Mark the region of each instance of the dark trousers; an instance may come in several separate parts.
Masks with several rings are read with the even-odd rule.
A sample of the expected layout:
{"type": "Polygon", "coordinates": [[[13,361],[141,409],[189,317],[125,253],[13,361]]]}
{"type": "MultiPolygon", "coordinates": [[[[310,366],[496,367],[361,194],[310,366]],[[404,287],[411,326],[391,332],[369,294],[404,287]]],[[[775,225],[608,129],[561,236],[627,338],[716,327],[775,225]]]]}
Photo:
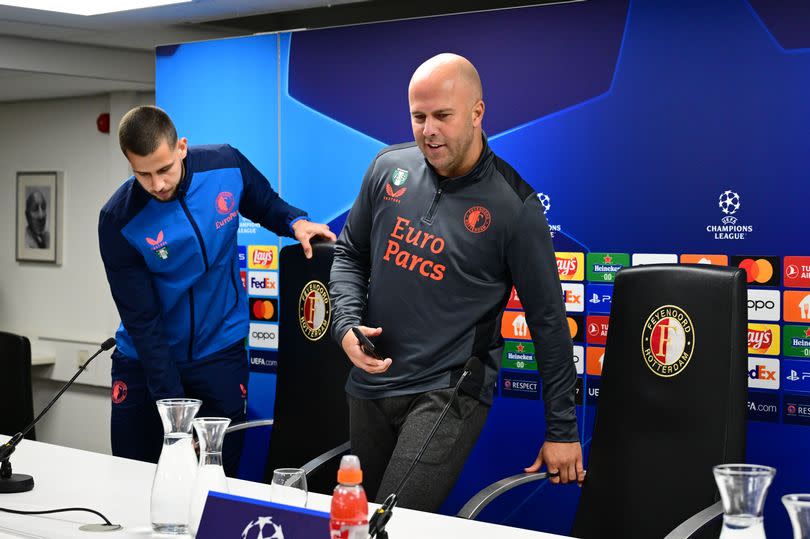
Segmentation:
{"type": "MultiPolygon", "coordinates": [[[[352,452],[358,455],[363,472],[363,484],[369,499],[380,503],[397,488],[424,443],[453,392],[453,387],[413,395],[367,400],[348,396],[350,412],[350,435],[352,452]]],[[[470,396],[459,392],[429,445],[398,497],[398,506],[432,512],[437,511],[452,489],[483,427],[490,407],[470,396]]]]}
{"type": "MultiPolygon", "coordinates": [[[[145,374],[141,362],[117,358],[113,360],[112,372],[113,388],[111,422],[112,455],[156,463],[161,453],[163,436],[163,430],[155,402],[147,388],[145,374]],[[124,392],[121,383],[126,384],[124,392]]],[[[229,417],[233,423],[246,421],[246,402],[249,368],[242,341],[224,350],[214,358],[178,365],[186,397],[203,400],[197,417],[229,417]]],[[[244,439],[244,430],[226,435],[223,450],[223,465],[227,476],[236,476],[244,439]]]]}

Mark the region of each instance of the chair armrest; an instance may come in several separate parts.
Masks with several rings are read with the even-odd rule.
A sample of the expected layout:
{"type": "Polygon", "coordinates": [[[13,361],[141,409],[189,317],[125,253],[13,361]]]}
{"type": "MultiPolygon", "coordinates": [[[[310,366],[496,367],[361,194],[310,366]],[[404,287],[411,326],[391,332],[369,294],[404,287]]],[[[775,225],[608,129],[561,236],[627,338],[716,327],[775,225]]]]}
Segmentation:
{"type": "Polygon", "coordinates": [[[508,477],[491,484],[478,492],[463,506],[456,516],[467,519],[475,519],[478,514],[492,501],[500,495],[520,485],[531,482],[547,479],[548,474],[544,472],[540,473],[523,473],[508,477]]]}
{"type": "Polygon", "coordinates": [[[333,459],[349,452],[350,450],[350,442],[346,442],[318,456],[306,463],[301,467],[305,472],[306,476],[309,477],[323,466],[333,459]]]}
{"type": "Polygon", "coordinates": [[[722,501],[717,501],[712,505],[705,509],[697,513],[679,525],[666,536],[665,539],[688,539],[723,514],[723,510],[722,501]]]}
{"type": "Polygon", "coordinates": [[[275,420],[271,419],[265,419],[263,420],[256,420],[233,424],[228,427],[225,432],[226,435],[233,432],[257,427],[272,426],[275,420]]]}

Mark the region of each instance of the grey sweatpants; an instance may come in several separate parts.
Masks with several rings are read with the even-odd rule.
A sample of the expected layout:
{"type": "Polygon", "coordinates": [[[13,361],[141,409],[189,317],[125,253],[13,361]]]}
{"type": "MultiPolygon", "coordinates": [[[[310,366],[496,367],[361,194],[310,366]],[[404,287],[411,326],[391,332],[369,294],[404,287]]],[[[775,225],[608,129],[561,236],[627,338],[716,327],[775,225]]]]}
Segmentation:
{"type": "MultiPolygon", "coordinates": [[[[350,438],[353,453],[359,456],[363,474],[363,484],[369,499],[381,503],[395,490],[416,456],[453,392],[453,387],[418,394],[369,400],[347,396],[350,410],[350,438]]],[[[484,425],[490,407],[471,396],[459,392],[420,461],[398,497],[398,506],[432,512],[437,511],[453,487],[484,425]]]]}

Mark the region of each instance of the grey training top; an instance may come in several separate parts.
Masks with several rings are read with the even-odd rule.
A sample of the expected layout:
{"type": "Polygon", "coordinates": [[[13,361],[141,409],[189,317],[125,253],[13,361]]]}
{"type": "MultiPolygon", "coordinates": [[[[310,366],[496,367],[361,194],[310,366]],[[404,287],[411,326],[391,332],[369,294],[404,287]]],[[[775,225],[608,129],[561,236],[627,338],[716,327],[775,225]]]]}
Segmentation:
{"type": "Polygon", "coordinates": [[[375,343],[382,355],[394,359],[390,369],[382,374],[370,374],[353,367],[345,388],[354,398],[371,399],[417,393],[453,386],[471,355],[477,358],[463,390],[491,404],[503,347],[500,335],[502,312],[514,284],[526,312],[528,326],[535,344],[543,389],[547,427],[546,441],[578,441],[574,398],[576,374],[554,251],[543,209],[533,189],[509,165],[492,152],[485,140],[482,156],[467,176],[446,179],[437,174],[414,143],[391,146],[380,151],[364,176],[361,189],[337,242],[329,289],[333,300],[333,337],[339,343],[353,324],[384,328],[375,343]]]}

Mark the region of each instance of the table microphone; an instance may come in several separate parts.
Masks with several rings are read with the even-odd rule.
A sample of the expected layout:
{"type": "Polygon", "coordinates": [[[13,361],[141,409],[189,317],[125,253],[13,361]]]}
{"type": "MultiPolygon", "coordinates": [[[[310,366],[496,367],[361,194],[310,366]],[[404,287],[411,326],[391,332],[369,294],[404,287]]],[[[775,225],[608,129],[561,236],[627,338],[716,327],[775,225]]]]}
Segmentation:
{"type": "Polygon", "coordinates": [[[109,350],[115,346],[116,342],[114,338],[109,338],[101,344],[100,349],[93,354],[84,364],[80,366],[74,376],[68,381],[35,419],[22,431],[14,435],[10,440],[0,447],[0,484],[0,493],[16,493],[29,491],[33,489],[34,485],[33,477],[29,475],[12,473],[12,468],[8,458],[14,453],[16,447],[24,437],[35,425],[86,368],[91,361],[102,352],[109,350]]]}
{"type": "Polygon", "coordinates": [[[450,398],[416,456],[394,492],[387,497],[381,507],[375,511],[369,522],[369,538],[388,539],[388,534],[385,529],[386,525],[392,516],[393,509],[396,505],[398,496],[424,453],[446,414],[451,406],[463,382],[471,373],[473,363],[478,361],[477,357],[473,356],[468,361],[460,377],[455,386],[450,398]]]}

